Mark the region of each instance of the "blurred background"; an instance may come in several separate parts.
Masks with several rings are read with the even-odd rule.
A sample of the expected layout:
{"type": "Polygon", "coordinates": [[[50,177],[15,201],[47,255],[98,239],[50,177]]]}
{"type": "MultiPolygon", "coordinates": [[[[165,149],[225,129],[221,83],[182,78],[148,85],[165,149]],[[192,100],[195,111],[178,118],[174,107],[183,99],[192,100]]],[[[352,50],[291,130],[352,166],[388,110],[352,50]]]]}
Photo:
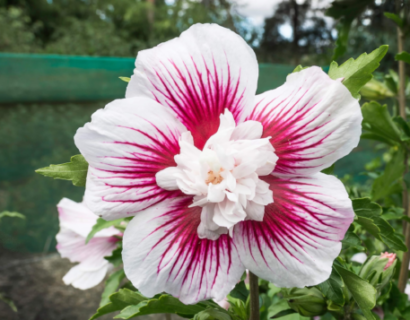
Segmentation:
{"type": "MultiPolygon", "coordinates": [[[[212,22],[231,29],[240,34],[255,51],[260,65],[259,93],[280,86],[297,65],[318,65],[326,68],[331,62],[336,39],[344,33],[337,24],[338,12],[326,15],[331,0],[97,0],[0,0],[0,212],[5,210],[19,212],[25,215],[26,219],[3,218],[0,222],[0,290],[13,298],[23,313],[17,316],[0,304],[0,319],[85,319],[95,310],[99,300],[98,288],[87,296],[79,295],[76,289],[64,287],[60,278],[71,267],[65,259],[63,264],[55,254],[55,236],[58,231],[58,218],[55,204],[64,196],[81,202],[84,189],[72,186],[70,182],[49,179],[35,174],[34,169],[69,161],[69,157],[79,153],[72,140],[76,130],[90,120],[91,114],[112,99],[124,97],[126,84],[117,77],[131,75],[135,58],[139,51],[176,37],[192,24],[212,22]],[[76,313],[68,306],[79,304],[84,308],[76,313]],[[41,287],[42,282],[55,289],[27,289],[41,287]],[[61,312],[61,300],[68,307],[61,312]]],[[[383,0],[367,1],[368,6],[353,23],[346,52],[337,59],[339,63],[365,52],[370,52],[382,44],[388,44],[390,49],[379,70],[397,69],[393,53],[397,51],[395,25],[383,16],[382,11],[394,11],[394,1],[383,0]]],[[[359,175],[376,152],[368,142],[361,144],[352,154],[338,162],[335,168],[336,174],[347,181],[355,176],[353,183],[366,183],[366,175],[359,175]]]]}

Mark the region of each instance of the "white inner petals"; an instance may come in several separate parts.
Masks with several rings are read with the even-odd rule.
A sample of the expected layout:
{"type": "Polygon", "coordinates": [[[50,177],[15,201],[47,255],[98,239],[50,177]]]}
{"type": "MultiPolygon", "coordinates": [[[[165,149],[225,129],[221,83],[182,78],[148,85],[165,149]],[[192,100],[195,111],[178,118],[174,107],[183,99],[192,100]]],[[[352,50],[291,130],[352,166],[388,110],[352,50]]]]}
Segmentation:
{"type": "Polygon", "coordinates": [[[264,213],[264,207],[273,202],[273,195],[268,184],[258,178],[272,172],[278,159],[268,138],[261,139],[262,133],[262,123],[255,121],[247,121],[236,126],[235,120],[229,111],[225,109],[225,113],[220,115],[220,125],[218,131],[209,138],[202,151],[194,146],[193,138],[190,132],[183,133],[180,139],[180,153],[174,157],[178,167],[170,167],[155,174],[157,183],[162,188],[168,190],[175,190],[180,189],[183,193],[194,196],[194,200],[191,206],[202,206],[201,222],[198,228],[199,237],[215,240],[221,235],[232,231],[235,224],[248,219],[262,221],[264,213]]]}

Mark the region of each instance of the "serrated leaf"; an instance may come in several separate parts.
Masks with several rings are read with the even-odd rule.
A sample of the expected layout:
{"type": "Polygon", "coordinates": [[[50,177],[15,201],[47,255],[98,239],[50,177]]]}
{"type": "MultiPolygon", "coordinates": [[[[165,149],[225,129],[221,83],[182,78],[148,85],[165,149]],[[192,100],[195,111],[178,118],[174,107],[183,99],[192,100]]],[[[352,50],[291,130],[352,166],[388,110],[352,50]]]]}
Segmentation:
{"type": "Polygon", "coordinates": [[[343,289],[343,282],[341,277],[333,267],[330,277],[329,278],[329,279],[318,285],[318,287],[322,292],[325,296],[337,304],[341,306],[343,306],[345,301],[344,302],[343,289]]]}
{"type": "Polygon", "coordinates": [[[401,135],[400,131],[397,126],[394,122],[387,109],[387,105],[383,105],[383,106],[376,102],[372,101],[373,102],[366,103],[362,106],[363,122],[363,129],[372,134],[382,137],[382,139],[388,139],[394,142],[401,142],[401,135]]]}
{"type": "Polygon", "coordinates": [[[200,303],[193,305],[186,305],[181,302],[176,298],[169,295],[161,295],[157,300],[155,298],[143,301],[136,305],[131,305],[123,309],[118,315],[113,318],[118,319],[130,319],[134,317],[158,313],[162,313],[177,314],[183,317],[192,318],[196,314],[206,309],[209,306],[205,303],[200,303]]]}
{"type": "Polygon", "coordinates": [[[236,284],[234,288],[229,294],[232,297],[244,301],[242,302],[246,302],[249,295],[249,290],[247,289],[245,284],[244,281],[240,281],[240,282],[236,284]]]}
{"type": "Polygon", "coordinates": [[[389,19],[396,23],[397,26],[402,27],[404,26],[404,21],[397,15],[393,13],[388,12],[384,12],[384,16],[389,19]]]}
{"type": "Polygon", "coordinates": [[[93,238],[95,234],[104,229],[108,228],[112,226],[120,226],[121,224],[124,220],[123,218],[115,220],[109,221],[107,221],[101,218],[98,218],[92,229],[88,235],[87,234],[86,243],[87,243],[93,238]]]}
{"type": "Polygon", "coordinates": [[[380,216],[382,212],[382,208],[378,204],[371,202],[369,198],[363,198],[361,199],[355,199],[352,201],[354,210],[357,217],[356,222],[362,226],[365,230],[376,238],[382,241],[391,248],[395,250],[408,251],[403,241],[395,231],[393,227],[385,220],[380,216]]]}
{"type": "Polygon", "coordinates": [[[100,303],[100,307],[102,307],[109,303],[110,301],[109,297],[112,294],[117,290],[121,282],[125,277],[125,274],[123,269],[122,269],[115,272],[108,277],[105,283],[105,287],[103,292],[102,294],[102,298],[100,303]]]}
{"type": "Polygon", "coordinates": [[[376,305],[376,289],[366,281],[355,274],[335,264],[335,268],[342,278],[345,285],[360,308],[365,316],[369,320],[373,320],[374,318],[371,311],[376,305]]]}
{"type": "Polygon", "coordinates": [[[129,81],[130,83],[131,78],[127,77],[119,77],[119,79],[121,79],[123,81],[128,83],[129,81]]]}
{"type": "Polygon", "coordinates": [[[310,67],[303,67],[302,65],[298,65],[293,71],[292,73],[295,73],[303,70],[308,68],[310,67]]]}
{"type": "Polygon", "coordinates": [[[0,213],[0,219],[4,217],[18,218],[22,219],[26,219],[26,218],[23,214],[16,212],[4,211],[0,213]]]}
{"type": "Polygon", "coordinates": [[[395,55],[395,60],[398,61],[403,61],[408,64],[410,64],[410,54],[404,51],[395,55]]]}
{"type": "Polygon", "coordinates": [[[74,186],[84,187],[86,183],[86,178],[88,170],[88,163],[82,155],[76,155],[70,158],[70,162],[56,165],[51,165],[48,167],[41,168],[36,170],[35,172],[45,176],[55,178],[53,179],[71,180],[74,186]]]}
{"type": "Polygon", "coordinates": [[[103,306],[98,309],[97,312],[88,320],[93,320],[98,318],[106,314],[113,313],[111,312],[119,311],[125,308],[130,305],[135,305],[143,301],[149,299],[136,292],[132,291],[128,289],[120,289],[119,291],[109,296],[110,302],[103,306]]]}
{"type": "Polygon", "coordinates": [[[348,60],[341,65],[340,66],[334,61],[330,64],[329,73],[330,78],[335,79],[343,78],[342,82],[348,89],[354,98],[360,98],[359,91],[368,81],[372,79],[372,73],[379,67],[379,63],[387,52],[389,46],[383,45],[369,54],[364,53],[355,60],[352,58],[348,60]]]}
{"type": "Polygon", "coordinates": [[[383,173],[379,177],[375,179],[372,186],[371,195],[372,200],[375,201],[384,198],[392,193],[393,190],[398,181],[403,175],[405,169],[404,160],[404,156],[402,152],[399,151],[394,154],[392,159],[388,162],[383,173]]]}

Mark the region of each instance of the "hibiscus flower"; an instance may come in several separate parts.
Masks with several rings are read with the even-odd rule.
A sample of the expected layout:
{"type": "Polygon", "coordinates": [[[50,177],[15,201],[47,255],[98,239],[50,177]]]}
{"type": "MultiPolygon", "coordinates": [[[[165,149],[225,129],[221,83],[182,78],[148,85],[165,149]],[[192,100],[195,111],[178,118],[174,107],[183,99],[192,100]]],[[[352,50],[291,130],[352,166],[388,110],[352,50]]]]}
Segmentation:
{"type": "Polygon", "coordinates": [[[66,285],[72,285],[76,288],[84,290],[88,289],[97,285],[103,280],[107,273],[113,266],[103,257],[110,256],[116,247],[116,243],[121,232],[113,227],[108,228],[100,231],[86,244],[86,238],[97,220],[97,216],[90,211],[84,204],[75,202],[64,197],[57,206],[59,212],[60,230],[56,237],[57,239],[57,250],[63,258],[67,258],[72,262],[78,262],[79,264],[71,268],[67,274],[62,278],[66,285]]]}
{"type": "Polygon", "coordinates": [[[320,67],[313,67],[288,75],[285,85],[257,96],[258,65],[254,52],[241,37],[229,30],[213,24],[197,24],[182,33],[180,37],[138,53],[135,71],[128,85],[125,99],[115,101],[93,114],[91,122],[79,129],[75,137],[76,145],[89,164],[84,202],[93,212],[108,220],[134,216],[124,234],[123,260],[126,275],[144,295],[149,296],[165,291],[188,303],[211,298],[221,301],[236,284],[246,269],[280,287],[301,287],[319,284],[329,277],[333,261],[342,249],[340,242],[354,217],[351,203],[343,185],[337,178],[320,172],[351,151],[359,142],[362,118],[359,104],[339,80],[332,80],[320,67]]]}

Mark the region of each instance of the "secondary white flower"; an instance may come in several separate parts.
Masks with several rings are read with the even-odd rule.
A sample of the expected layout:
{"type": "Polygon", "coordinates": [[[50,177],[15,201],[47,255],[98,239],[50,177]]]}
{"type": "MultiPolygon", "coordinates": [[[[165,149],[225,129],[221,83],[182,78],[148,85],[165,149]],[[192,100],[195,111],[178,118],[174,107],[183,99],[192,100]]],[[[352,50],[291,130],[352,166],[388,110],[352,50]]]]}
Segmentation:
{"type": "Polygon", "coordinates": [[[352,261],[363,264],[367,259],[367,255],[363,252],[359,252],[361,253],[357,253],[352,256],[351,261],[352,261]]]}
{"type": "Polygon", "coordinates": [[[289,75],[284,86],[255,96],[258,76],[258,65],[254,52],[238,35],[218,25],[193,25],[178,38],[138,53],[135,70],[127,89],[126,99],[114,101],[92,116],[92,121],[79,130],[75,137],[76,145],[89,163],[85,201],[92,211],[106,219],[114,219],[136,215],[125,231],[123,256],[126,275],[144,295],[149,296],[165,291],[179,297],[185,304],[211,298],[222,300],[239,280],[245,268],[280,287],[301,287],[319,284],[329,277],[333,261],[341,250],[341,241],[354,216],[352,205],[343,185],[337,178],[319,172],[357,147],[361,131],[361,113],[359,104],[340,81],[330,79],[319,67],[312,67],[289,75]]]}
{"type": "Polygon", "coordinates": [[[87,236],[96,222],[97,218],[84,204],[75,202],[64,197],[57,206],[59,212],[60,230],[56,237],[57,239],[57,250],[63,258],[67,258],[72,262],[79,262],[79,264],[71,268],[67,274],[62,278],[66,285],[72,285],[76,288],[85,290],[95,286],[102,281],[112,266],[104,257],[111,255],[116,246],[118,239],[116,236],[120,236],[121,232],[113,227],[99,231],[86,245],[85,240],[87,236]]]}

